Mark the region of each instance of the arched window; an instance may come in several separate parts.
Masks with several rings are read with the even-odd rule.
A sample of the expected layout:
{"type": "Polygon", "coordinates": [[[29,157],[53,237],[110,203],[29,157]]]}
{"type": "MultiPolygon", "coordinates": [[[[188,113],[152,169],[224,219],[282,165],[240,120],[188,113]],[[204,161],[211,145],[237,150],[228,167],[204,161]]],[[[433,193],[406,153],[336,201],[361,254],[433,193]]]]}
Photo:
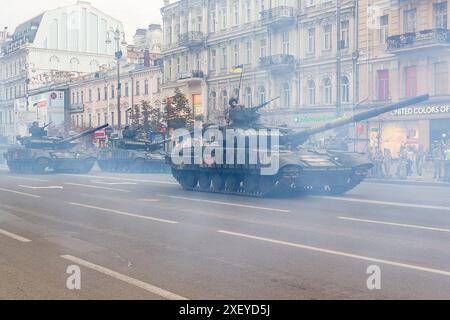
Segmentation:
{"type": "Polygon", "coordinates": [[[212,110],[216,110],[217,108],[217,95],[215,91],[212,91],[210,95],[211,107],[212,110]]]}
{"type": "Polygon", "coordinates": [[[350,87],[349,80],[347,76],[343,76],[341,81],[341,85],[342,89],[341,98],[342,102],[347,103],[349,103],[350,99],[350,87]]]}
{"type": "Polygon", "coordinates": [[[291,93],[290,86],[288,83],[284,83],[282,86],[282,90],[281,94],[282,100],[282,106],[287,108],[291,106],[291,93]]]}
{"type": "Polygon", "coordinates": [[[323,103],[328,105],[332,103],[332,88],[331,81],[329,78],[325,78],[323,81],[323,103]]]}
{"type": "Polygon", "coordinates": [[[258,90],[258,102],[259,104],[263,104],[266,100],[266,91],[264,86],[260,86],[258,90]]]}
{"type": "Polygon", "coordinates": [[[313,80],[309,80],[311,81],[308,81],[308,104],[311,105],[315,105],[316,103],[316,86],[314,81],[313,80]]]}
{"type": "Polygon", "coordinates": [[[251,88],[247,87],[245,90],[245,100],[246,104],[248,107],[252,106],[253,101],[252,100],[252,92],[251,88]]]}

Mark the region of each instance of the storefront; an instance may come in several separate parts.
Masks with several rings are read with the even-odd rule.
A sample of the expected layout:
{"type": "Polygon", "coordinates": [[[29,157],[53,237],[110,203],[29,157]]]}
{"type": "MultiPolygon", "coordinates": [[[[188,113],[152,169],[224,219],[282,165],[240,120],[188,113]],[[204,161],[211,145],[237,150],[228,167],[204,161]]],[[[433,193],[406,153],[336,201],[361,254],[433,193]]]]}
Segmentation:
{"type": "Polygon", "coordinates": [[[450,136],[450,102],[447,104],[432,104],[408,107],[383,115],[368,123],[368,134],[372,148],[380,147],[383,150],[389,149],[394,157],[398,157],[402,147],[413,147],[416,151],[422,146],[428,153],[434,141],[441,140],[444,134],[450,136]]]}

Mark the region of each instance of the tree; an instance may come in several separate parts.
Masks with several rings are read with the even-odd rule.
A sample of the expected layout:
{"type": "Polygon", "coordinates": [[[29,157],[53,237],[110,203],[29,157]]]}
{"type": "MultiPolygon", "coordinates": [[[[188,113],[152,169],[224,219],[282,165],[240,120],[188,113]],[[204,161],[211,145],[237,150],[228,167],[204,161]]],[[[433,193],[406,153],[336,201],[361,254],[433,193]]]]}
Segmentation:
{"type": "Polygon", "coordinates": [[[181,126],[181,122],[185,126],[192,126],[194,119],[192,109],[186,96],[176,87],[174,96],[167,98],[164,104],[165,104],[164,117],[163,116],[164,122],[168,123],[168,127],[173,127],[173,123],[177,123],[177,127],[181,126]]]}
{"type": "Polygon", "coordinates": [[[141,113],[141,109],[139,105],[136,105],[132,108],[134,109],[131,118],[131,122],[132,126],[137,128],[138,127],[140,126],[141,118],[142,117],[141,113]]]}

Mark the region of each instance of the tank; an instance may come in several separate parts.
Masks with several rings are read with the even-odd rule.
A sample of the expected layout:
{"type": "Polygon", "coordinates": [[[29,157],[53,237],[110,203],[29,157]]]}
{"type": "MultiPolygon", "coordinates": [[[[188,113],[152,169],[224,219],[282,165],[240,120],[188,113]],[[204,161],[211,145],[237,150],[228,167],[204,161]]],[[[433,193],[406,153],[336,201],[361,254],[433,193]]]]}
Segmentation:
{"type": "Polygon", "coordinates": [[[284,127],[271,127],[260,124],[258,111],[270,102],[251,108],[238,107],[229,111],[229,125],[223,126],[203,125],[201,138],[195,138],[195,129],[184,135],[174,137],[168,147],[167,161],[171,165],[173,175],[180,185],[186,190],[258,197],[296,195],[302,194],[325,195],[338,195],[343,194],[357,187],[367,176],[373,165],[367,155],[343,151],[332,148],[309,148],[304,145],[309,138],[317,134],[376,117],[383,114],[428,100],[428,94],[382,107],[376,108],[347,117],[328,122],[324,125],[306,130],[297,131],[284,127]],[[269,139],[265,148],[258,142],[257,148],[267,151],[258,155],[256,162],[249,162],[252,148],[250,144],[251,132],[261,132],[273,133],[277,140],[269,139]],[[225,137],[228,129],[236,134],[231,143],[220,143],[210,136],[204,136],[209,128],[225,137]],[[236,160],[240,150],[245,156],[245,164],[236,160]],[[239,135],[244,135],[245,143],[238,144],[239,135]],[[227,152],[231,152],[231,156],[227,159],[227,152]],[[272,158],[272,164],[267,160],[272,158]]]}
{"type": "Polygon", "coordinates": [[[51,171],[55,173],[67,173],[84,174],[90,172],[95,164],[96,160],[96,152],[84,150],[78,147],[76,140],[92,134],[109,126],[107,124],[93,129],[88,130],[76,135],[71,136],[65,139],[60,137],[48,137],[44,128],[36,128],[30,131],[33,135],[29,137],[18,137],[19,145],[9,148],[4,155],[9,169],[12,173],[31,174],[42,174],[47,171],[51,171]]]}
{"type": "Polygon", "coordinates": [[[123,138],[117,139],[110,139],[108,147],[99,151],[97,163],[102,171],[109,172],[134,173],[170,173],[170,168],[166,163],[165,158],[164,143],[154,143],[148,140],[138,138],[138,131],[126,128],[123,133],[123,138]]]}

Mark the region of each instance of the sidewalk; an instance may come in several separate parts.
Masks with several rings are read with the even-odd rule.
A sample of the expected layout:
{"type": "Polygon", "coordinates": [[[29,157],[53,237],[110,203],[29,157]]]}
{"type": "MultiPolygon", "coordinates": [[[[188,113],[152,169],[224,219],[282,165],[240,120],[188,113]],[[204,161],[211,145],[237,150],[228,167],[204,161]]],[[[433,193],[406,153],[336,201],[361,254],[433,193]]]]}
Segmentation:
{"type": "Polygon", "coordinates": [[[409,177],[405,179],[400,179],[396,177],[386,178],[378,178],[370,177],[366,179],[366,182],[375,183],[391,184],[406,185],[429,186],[450,187],[450,182],[439,181],[433,178],[433,170],[429,167],[424,169],[423,176],[414,175],[409,177]]]}

